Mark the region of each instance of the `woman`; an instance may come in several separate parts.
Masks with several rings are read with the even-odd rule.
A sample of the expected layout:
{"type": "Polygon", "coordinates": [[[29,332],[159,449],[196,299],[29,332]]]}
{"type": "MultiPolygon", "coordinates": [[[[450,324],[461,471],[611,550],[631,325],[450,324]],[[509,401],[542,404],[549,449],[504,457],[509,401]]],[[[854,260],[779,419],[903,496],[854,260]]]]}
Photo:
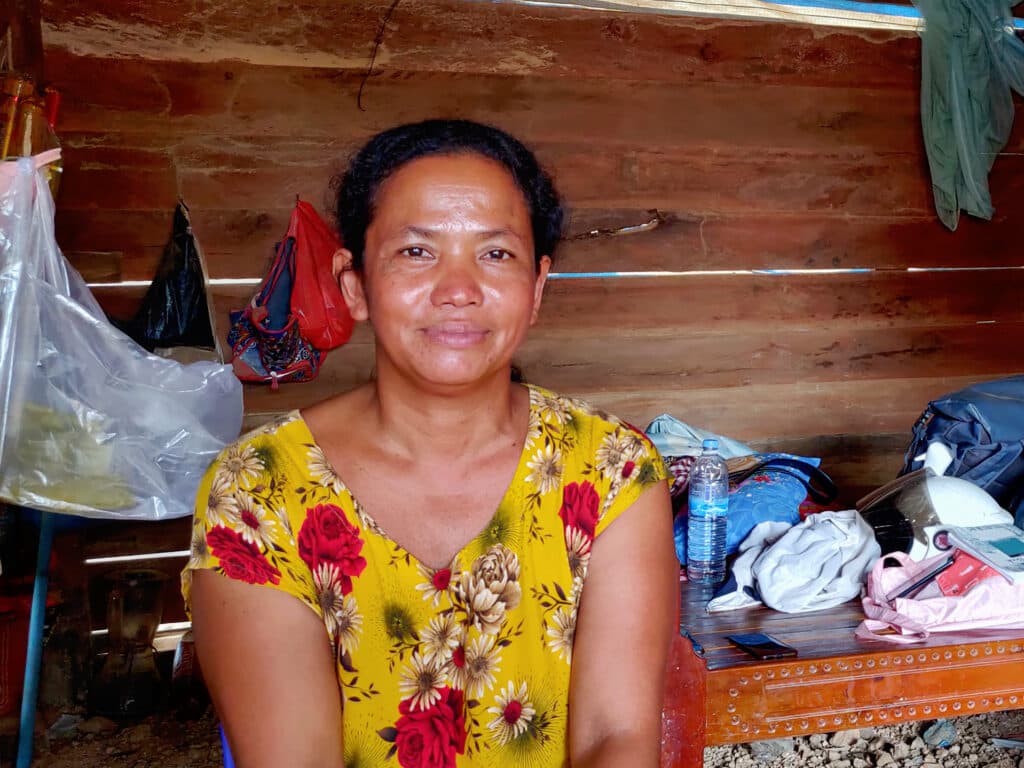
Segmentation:
{"type": "Polygon", "coordinates": [[[581,403],[511,381],[512,358],[536,318],[563,217],[557,195],[532,154],[515,139],[491,127],[463,121],[431,121],[392,129],[373,138],[354,159],[340,186],[337,214],[345,247],[335,255],[334,269],[354,318],[369,321],[375,333],[376,379],[243,437],[212,465],[200,489],[194,524],[193,556],[183,576],[199,659],[239,767],[269,766],[606,766],[657,766],[663,674],[675,623],[677,575],[664,470],[656,451],[638,431],[581,403]]]}

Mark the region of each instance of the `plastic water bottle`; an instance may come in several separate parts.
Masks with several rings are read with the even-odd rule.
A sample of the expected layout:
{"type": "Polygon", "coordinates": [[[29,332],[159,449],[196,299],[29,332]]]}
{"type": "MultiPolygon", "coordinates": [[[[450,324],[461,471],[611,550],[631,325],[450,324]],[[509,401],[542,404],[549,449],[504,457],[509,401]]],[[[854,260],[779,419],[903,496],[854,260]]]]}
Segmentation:
{"type": "Polygon", "coordinates": [[[718,440],[705,438],[702,445],[702,453],[691,468],[688,492],[689,504],[687,538],[687,575],[691,581],[701,583],[717,583],[725,580],[726,536],[728,501],[728,471],[725,461],[718,452],[718,440]]]}

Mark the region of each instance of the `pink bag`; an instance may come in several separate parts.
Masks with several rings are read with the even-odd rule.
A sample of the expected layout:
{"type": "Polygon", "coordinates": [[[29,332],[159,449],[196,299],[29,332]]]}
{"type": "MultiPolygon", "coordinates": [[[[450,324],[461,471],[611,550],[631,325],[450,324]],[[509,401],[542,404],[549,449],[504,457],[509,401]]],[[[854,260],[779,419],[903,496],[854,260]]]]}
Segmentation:
{"type": "Polygon", "coordinates": [[[979,583],[963,595],[925,598],[897,598],[887,602],[885,595],[917,576],[926,572],[947,557],[947,552],[917,563],[900,551],[878,558],[868,576],[866,594],[861,601],[867,618],[857,627],[856,634],[860,637],[898,643],[921,642],[934,632],[952,632],[981,629],[1024,629],[1024,583],[1012,584],[1002,577],[989,578],[979,583]],[[899,561],[899,567],[883,567],[886,559],[899,561]]]}

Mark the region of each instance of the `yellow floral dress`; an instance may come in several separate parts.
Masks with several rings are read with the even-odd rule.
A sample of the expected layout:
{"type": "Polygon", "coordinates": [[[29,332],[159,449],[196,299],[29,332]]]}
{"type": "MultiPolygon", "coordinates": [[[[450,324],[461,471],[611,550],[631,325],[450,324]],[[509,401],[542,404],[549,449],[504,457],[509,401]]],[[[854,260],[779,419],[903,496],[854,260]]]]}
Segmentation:
{"type": "Polygon", "coordinates": [[[574,631],[580,594],[585,584],[592,542],[651,485],[665,479],[664,466],[654,447],[640,431],[579,401],[530,386],[529,431],[515,475],[492,519],[443,569],[428,569],[389,537],[361,507],[324,456],[298,412],[259,429],[227,448],[210,467],[199,489],[189,563],[182,575],[183,593],[188,606],[191,570],[211,568],[228,577],[287,591],[320,615],[335,652],[338,681],[342,692],[345,765],[444,768],[451,766],[560,766],[567,761],[567,709],[574,631]]]}

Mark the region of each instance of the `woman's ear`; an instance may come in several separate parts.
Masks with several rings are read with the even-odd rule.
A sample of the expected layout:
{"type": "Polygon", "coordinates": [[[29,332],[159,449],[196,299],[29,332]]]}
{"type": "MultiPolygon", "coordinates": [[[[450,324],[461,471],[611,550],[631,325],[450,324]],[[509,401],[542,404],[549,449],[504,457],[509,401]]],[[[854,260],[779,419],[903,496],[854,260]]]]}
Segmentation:
{"type": "Polygon", "coordinates": [[[540,258],[537,267],[537,274],[535,280],[533,308],[530,321],[531,326],[537,322],[542,301],[544,289],[551,264],[551,260],[549,256],[545,255],[540,258]]]}
{"type": "Polygon", "coordinates": [[[368,319],[368,307],[364,290],[361,272],[353,267],[353,254],[348,249],[340,248],[334,254],[332,261],[332,273],[337,280],[344,299],[354,320],[359,321],[364,321],[368,319]]]}

